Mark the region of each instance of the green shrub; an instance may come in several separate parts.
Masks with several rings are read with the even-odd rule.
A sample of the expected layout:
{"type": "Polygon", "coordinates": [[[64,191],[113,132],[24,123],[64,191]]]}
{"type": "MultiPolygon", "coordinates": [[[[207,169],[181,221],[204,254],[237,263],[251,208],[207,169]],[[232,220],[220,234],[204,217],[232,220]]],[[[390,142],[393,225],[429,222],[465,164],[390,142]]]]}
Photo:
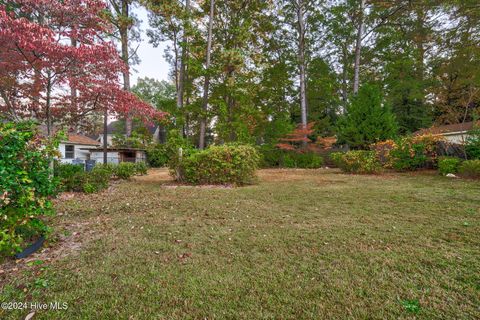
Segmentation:
{"type": "Polygon", "coordinates": [[[165,144],[160,144],[156,143],[158,144],[153,144],[147,147],[146,151],[147,155],[147,160],[150,166],[153,167],[164,167],[168,164],[169,158],[169,156],[167,152],[167,145],[165,144]]]}
{"type": "Polygon", "coordinates": [[[59,164],[56,168],[56,174],[60,181],[61,187],[61,191],[70,191],[90,193],[97,192],[108,187],[109,182],[116,169],[116,164],[98,164],[93,168],[91,172],[85,172],[81,166],[69,164],[59,164]]]}
{"type": "Polygon", "coordinates": [[[179,147],[183,149],[185,153],[189,153],[194,149],[193,145],[188,141],[190,140],[184,138],[179,134],[178,130],[171,130],[168,134],[168,138],[167,143],[163,144],[152,144],[147,147],[147,161],[151,167],[157,167],[172,166],[168,163],[172,160],[175,163],[179,147]]]}
{"type": "Polygon", "coordinates": [[[171,173],[179,180],[195,184],[231,184],[240,185],[252,183],[255,177],[255,172],[258,167],[260,158],[255,148],[247,145],[224,145],[220,146],[212,146],[207,149],[186,155],[173,167],[171,167],[171,173]]]}
{"type": "Polygon", "coordinates": [[[134,163],[126,162],[121,162],[116,166],[115,171],[115,176],[118,178],[126,180],[131,178],[131,177],[135,175],[136,171],[136,168],[134,163]]]}
{"type": "Polygon", "coordinates": [[[441,175],[445,175],[450,173],[454,174],[458,172],[458,168],[461,162],[461,159],[453,157],[440,157],[438,160],[438,170],[441,175]]]}
{"type": "Polygon", "coordinates": [[[333,152],[329,154],[329,156],[331,160],[334,164],[336,167],[340,168],[342,165],[343,155],[346,153],[344,152],[333,152]]]}
{"type": "Polygon", "coordinates": [[[83,166],[79,165],[68,164],[56,163],[54,167],[54,175],[58,178],[59,182],[59,191],[74,191],[79,185],[79,180],[84,170],[83,166]]]}
{"type": "Polygon", "coordinates": [[[86,182],[88,183],[83,184],[83,191],[86,193],[95,193],[99,191],[97,187],[93,184],[86,182]]]}
{"type": "Polygon", "coordinates": [[[466,160],[461,163],[459,167],[458,171],[460,174],[462,176],[470,178],[480,178],[480,160],[466,160]]]}
{"type": "Polygon", "coordinates": [[[323,158],[319,155],[315,153],[310,152],[306,153],[301,153],[283,150],[280,149],[273,146],[268,145],[258,148],[261,155],[261,167],[267,168],[274,167],[297,168],[320,168],[323,164],[323,158]]]}
{"type": "Polygon", "coordinates": [[[320,168],[323,164],[323,159],[320,155],[313,153],[300,153],[295,155],[296,165],[297,168],[307,168],[311,169],[320,168]]]}
{"type": "Polygon", "coordinates": [[[57,192],[57,183],[49,166],[57,152],[59,137],[49,141],[38,137],[35,123],[31,122],[6,123],[0,122],[0,228],[0,256],[10,255],[21,250],[22,244],[30,237],[47,232],[49,228],[41,221],[41,216],[54,214],[54,209],[49,198],[57,192]]]}
{"type": "Polygon", "coordinates": [[[282,166],[282,158],[284,154],[284,151],[277,148],[277,147],[270,145],[263,145],[259,147],[258,148],[258,152],[260,153],[261,159],[260,166],[263,168],[267,168],[278,167],[282,166]]]}
{"type": "Polygon", "coordinates": [[[82,171],[74,173],[68,180],[68,184],[63,185],[65,186],[64,191],[70,191],[90,193],[94,193],[104,189],[108,187],[112,174],[111,167],[107,166],[101,166],[97,165],[89,172],[82,171]]]}
{"type": "Polygon", "coordinates": [[[465,146],[465,150],[469,159],[480,159],[480,128],[475,128],[475,129],[468,132],[468,137],[465,146]]]}
{"type": "Polygon", "coordinates": [[[83,188],[85,192],[85,184],[87,184],[91,185],[95,187],[95,192],[99,191],[108,187],[109,183],[110,180],[112,176],[112,172],[109,170],[105,168],[99,167],[94,167],[92,171],[90,172],[86,172],[84,175],[83,184],[83,188]]]}
{"type": "Polygon", "coordinates": [[[290,168],[294,168],[296,167],[296,163],[293,154],[284,153],[280,163],[281,163],[280,167],[290,168]]]}
{"type": "Polygon", "coordinates": [[[424,146],[420,144],[399,143],[396,148],[392,149],[390,152],[391,165],[395,170],[399,171],[414,170],[420,168],[425,167],[427,162],[427,157],[424,153],[424,146]]]}
{"type": "Polygon", "coordinates": [[[148,170],[148,167],[146,163],[144,162],[138,162],[136,163],[135,164],[135,174],[140,175],[146,175],[148,170]]]}
{"type": "Polygon", "coordinates": [[[369,174],[379,172],[381,168],[381,166],[376,156],[374,151],[368,151],[359,150],[355,151],[351,151],[344,153],[338,152],[330,154],[330,156],[335,165],[345,172],[352,173],[369,174]]]}
{"type": "Polygon", "coordinates": [[[94,168],[94,170],[97,169],[102,169],[106,170],[111,173],[109,174],[112,176],[114,175],[116,170],[117,164],[113,163],[107,163],[105,164],[101,163],[97,163],[94,168]]]}
{"type": "Polygon", "coordinates": [[[441,138],[430,135],[423,135],[425,136],[404,137],[395,141],[393,148],[389,152],[389,157],[388,166],[389,166],[398,171],[402,171],[415,170],[421,168],[434,168],[437,164],[437,146],[441,138]]]}

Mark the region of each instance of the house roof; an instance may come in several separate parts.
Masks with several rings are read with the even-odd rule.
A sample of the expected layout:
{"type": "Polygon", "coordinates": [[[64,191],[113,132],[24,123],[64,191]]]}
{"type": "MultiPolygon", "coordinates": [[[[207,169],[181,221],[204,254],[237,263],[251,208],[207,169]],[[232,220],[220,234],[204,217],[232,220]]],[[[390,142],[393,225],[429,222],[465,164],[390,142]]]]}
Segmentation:
{"type": "Polygon", "coordinates": [[[61,142],[68,143],[84,145],[100,145],[100,143],[99,142],[88,137],[83,135],[77,134],[68,134],[68,140],[63,141],[61,142]]]}
{"type": "MultiPolygon", "coordinates": [[[[474,127],[474,123],[475,122],[472,121],[468,122],[453,124],[438,126],[430,127],[432,128],[421,129],[413,133],[415,135],[422,135],[427,134],[438,135],[451,133],[458,132],[466,132],[472,130],[474,127]]],[[[480,126],[480,121],[478,121],[476,126],[480,126]]]]}
{"type": "MultiPolygon", "coordinates": [[[[113,121],[107,125],[107,134],[124,134],[126,133],[125,122],[121,121],[116,120],[118,121],[113,121]]],[[[153,124],[149,124],[151,125],[145,125],[145,127],[149,132],[152,136],[155,132],[157,128],[157,126],[153,124]]],[[[140,128],[144,126],[143,123],[139,123],[139,124],[134,122],[132,125],[132,129],[135,129],[140,128]]]]}
{"type": "MultiPolygon", "coordinates": [[[[101,144],[97,141],[85,135],[77,133],[67,133],[67,138],[68,139],[60,141],[63,143],[67,143],[83,145],[99,145],[101,144]]],[[[45,136],[47,135],[47,127],[44,125],[40,125],[39,128],[40,133],[45,136]]],[[[56,133],[59,129],[60,128],[54,127],[51,129],[52,133],[56,133]]]]}

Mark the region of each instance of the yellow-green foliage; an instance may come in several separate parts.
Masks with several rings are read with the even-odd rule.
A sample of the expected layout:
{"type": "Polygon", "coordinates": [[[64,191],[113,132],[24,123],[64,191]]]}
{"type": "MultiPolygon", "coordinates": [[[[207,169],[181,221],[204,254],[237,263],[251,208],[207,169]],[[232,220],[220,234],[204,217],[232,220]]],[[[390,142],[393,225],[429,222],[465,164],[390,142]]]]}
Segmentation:
{"type": "Polygon", "coordinates": [[[345,172],[352,173],[369,174],[379,172],[381,168],[380,164],[376,157],[375,152],[371,151],[358,150],[354,151],[351,151],[344,153],[339,152],[333,153],[330,156],[335,165],[345,172]]]}
{"type": "Polygon", "coordinates": [[[255,148],[248,145],[224,145],[220,146],[212,146],[207,149],[187,155],[180,161],[176,164],[177,168],[170,168],[178,174],[176,179],[195,184],[230,184],[241,185],[251,183],[255,181],[255,172],[259,165],[260,158],[255,148]]]}
{"type": "Polygon", "coordinates": [[[440,157],[438,160],[438,170],[441,175],[445,175],[450,174],[448,173],[454,174],[458,172],[458,168],[461,162],[461,159],[453,157],[440,157]]]}

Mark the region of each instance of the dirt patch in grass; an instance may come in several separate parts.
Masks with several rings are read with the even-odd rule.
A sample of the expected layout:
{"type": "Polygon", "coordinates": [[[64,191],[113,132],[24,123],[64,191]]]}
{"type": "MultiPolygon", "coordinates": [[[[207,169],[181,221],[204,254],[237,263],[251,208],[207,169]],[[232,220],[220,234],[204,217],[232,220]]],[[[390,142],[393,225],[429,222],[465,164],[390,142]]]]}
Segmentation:
{"type": "Polygon", "coordinates": [[[172,177],[169,174],[169,172],[167,168],[152,168],[148,170],[148,174],[143,176],[137,176],[133,178],[134,181],[144,183],[149,183],[162,184],[169,183],[173,181],[172,177]]]}

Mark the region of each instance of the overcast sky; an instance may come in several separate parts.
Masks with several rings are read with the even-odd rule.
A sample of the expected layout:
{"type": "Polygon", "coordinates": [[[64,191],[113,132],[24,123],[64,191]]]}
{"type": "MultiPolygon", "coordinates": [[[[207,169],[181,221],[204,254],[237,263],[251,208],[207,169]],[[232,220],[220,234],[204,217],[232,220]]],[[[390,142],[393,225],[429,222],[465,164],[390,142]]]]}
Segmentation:
{"type": "Polygon", "coordinates": [[[137,53],[141,61],[138,65],[133,66],[131,77],[132,81],[131,85],[135,85],[139,77],[148,77],[160,80],[168,80],[169,66],[164,57],[164,51],[167,45],[166,42],[155,48],[148,42],[148,38],[145,31],[148,29],[148,21],[147,12],[143,7],[137,6],[134,9],[135,13],[142,22],[141,25],[141,32],[142,40],[138,49],[137,53]]]}

